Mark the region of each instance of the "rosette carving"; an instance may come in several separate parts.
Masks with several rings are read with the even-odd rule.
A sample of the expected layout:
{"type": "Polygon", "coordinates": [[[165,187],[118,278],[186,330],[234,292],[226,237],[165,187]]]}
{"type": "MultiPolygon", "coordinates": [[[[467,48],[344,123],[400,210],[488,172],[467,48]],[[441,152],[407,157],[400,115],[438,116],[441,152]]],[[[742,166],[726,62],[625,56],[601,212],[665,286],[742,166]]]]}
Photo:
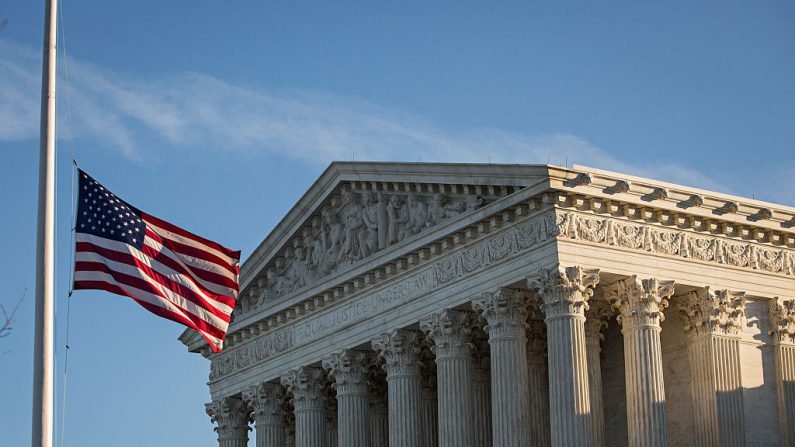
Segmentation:
{"type": "Polygon", "coordinates": [[[684,298],[685,302],[678,305],[679,312],[685,331],[692,336],[707,334],[737,335],[741,334],[745,307],[745,293],[726,290],[714,290],[707,287],[687,293],[684,298]]]}

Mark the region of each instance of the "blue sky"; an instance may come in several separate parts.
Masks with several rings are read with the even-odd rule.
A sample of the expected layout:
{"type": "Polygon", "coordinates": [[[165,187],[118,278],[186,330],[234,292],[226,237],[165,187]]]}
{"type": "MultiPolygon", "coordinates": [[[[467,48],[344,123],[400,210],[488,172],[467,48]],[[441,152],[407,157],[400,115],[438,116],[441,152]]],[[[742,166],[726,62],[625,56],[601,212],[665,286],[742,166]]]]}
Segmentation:
{"type": "MultiPolygon", "coordinates": [[[[82,167],[120,196],[148,212],[249,254],[332,159],[585,164],[792,205],[795,201],[795,5],[791,1],[557,2],[403,2],[388,5],[359,2],[164,1],[72,2],[63,3],[69,60],[69,89],[60,60],[58,242],[58,397],[62,393],[66,302],[70,265],[70,159],[73,146],[82,167]],[[67,90],[71,105],[71,121],[67,113],[67,90]]],[[[118,446],[212,446],[215,438],[204,409],[208,363],[176,341],[182,327],[153,317],[128,300],[101,292],[81,292],[72,297],[65,446],[118,446]]],[[[6,287],[0,302],[8,307],[28,288],[13,334],[0,340],[0,382],[0,428],[5,446],[29,444],[35,200],[43,2],[6,0],[0,8],[0,66],[0,196],[5,213],[0,224],[0,274],[6,287]]]]}

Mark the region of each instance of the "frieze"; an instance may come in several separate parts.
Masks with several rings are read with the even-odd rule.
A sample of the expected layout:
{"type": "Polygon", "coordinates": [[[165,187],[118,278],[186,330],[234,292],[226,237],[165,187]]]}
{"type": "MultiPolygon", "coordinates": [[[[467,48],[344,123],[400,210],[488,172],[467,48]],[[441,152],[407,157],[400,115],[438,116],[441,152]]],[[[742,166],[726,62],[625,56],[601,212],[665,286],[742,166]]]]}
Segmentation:
{"type": "Polygon", "coordinates": [[[349,303],[345,303],[339,308],[327,313],[300,323],[295,326],[295,335],[296,345],[300,346],[323,337],[342,328],[363,320],[389,309],[399,306],[420,296],[436,286],[432,269],[426,268],[412,275],[383,290],[353,300],[349,303]]]}
{"type": "Polygon", "coordinates": [[[505,231],[493,236],[486,238],[472,246],[436,262],[435,267],[436,279],[439,284],[444,284],[486,267],[507,257],[535,246],[559,234],[554,213],[548,213],[517,224],[505,231]]]}
{"type": "Polygon", "coordinates": [[[566,212],[558,215],[556,219],[557,228],[561,237],[607,245],[725,265],[788,275],[795,275],[795,254],[789,250],[764,246],[760,244],[730,240],[722,238],[692,234],[687,232],[624,222],[610,218],[581,216],[573,212],[566,212]]]}
{"type": "Polygon", "coordinates": [[[226,351],[212,358],[209,379],[211,381],[218,379],[235,371],[265,360],[290,349],[294,347],[293,327],[289,326],[263,335],[237,347],[226,351]]]}

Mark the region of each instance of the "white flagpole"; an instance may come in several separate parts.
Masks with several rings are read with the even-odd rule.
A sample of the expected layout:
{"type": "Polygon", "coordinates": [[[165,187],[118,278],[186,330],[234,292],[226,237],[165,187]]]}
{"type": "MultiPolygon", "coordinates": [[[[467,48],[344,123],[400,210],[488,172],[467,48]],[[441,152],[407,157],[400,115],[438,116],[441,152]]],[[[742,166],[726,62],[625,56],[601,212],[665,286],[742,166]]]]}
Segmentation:
{"type": "Polygon", "coordinates": [[[40,137],[36,263],[34,357],[32,422],[32,447],[52,447],[54,414],[53,415],[54,355],[54,234],[55,210],[55,149],[56,91],[57,0],[45,0],[45,21],[42,78],[40,137]]]}

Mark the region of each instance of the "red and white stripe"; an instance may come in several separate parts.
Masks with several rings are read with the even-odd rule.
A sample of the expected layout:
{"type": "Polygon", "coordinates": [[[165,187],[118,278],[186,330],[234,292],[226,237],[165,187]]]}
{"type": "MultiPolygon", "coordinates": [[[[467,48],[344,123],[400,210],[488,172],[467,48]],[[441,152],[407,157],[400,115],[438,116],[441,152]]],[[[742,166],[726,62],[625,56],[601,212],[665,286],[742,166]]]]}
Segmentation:
{"type": "Polygon", "coordinates": [[[145,213],[140,214],[147,227],[143,245],[140,250],[125,243],[80,232],[76,233],[74,289],[98,289],[129,297],[148,310],[162,317],[178,322],[196,330],[206,339],[214,352],[220,352],[239,290],[238,278],[240,253],[226,248],[145,213]]]}

